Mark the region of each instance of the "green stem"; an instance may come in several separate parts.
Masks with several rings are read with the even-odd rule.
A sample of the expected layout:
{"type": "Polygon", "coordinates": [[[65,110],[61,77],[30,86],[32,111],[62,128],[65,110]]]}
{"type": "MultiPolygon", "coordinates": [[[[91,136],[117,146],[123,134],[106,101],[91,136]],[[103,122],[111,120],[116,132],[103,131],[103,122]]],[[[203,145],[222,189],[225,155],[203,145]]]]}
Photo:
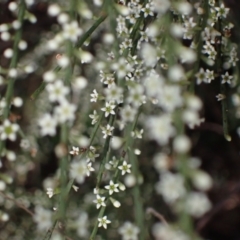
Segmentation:
{"type": "MultiPolygon", "coordinates": [[[[60,178],[61,188],[60,198],[59,211],[59,220],[64,221],[66,213],[67,205],[67,195],[66,188],[68,176],[68,158],[67,156],[63,156],[60,160],[60,168],[61,174],[60,178]]],[[[62,124],[60,132],[61,136],[60,143],[64,149],[63,150],[64,152],[66,148],[67,150],[68,136],[68,128],[66,123],[62,124]]]]}
{"type": "Polygon", "coordinates": [[[131,132],[135,130],[138,120],[142,110],[142,105],[139,109],[138,113],[135,118],[135,119],[130,128],[131,129],[126,129],[127,133],[127,140],[125,144],[125,149],[128,153],[129,158],[130,162],[132,165],[132,172],[137,180],[137,184],[133,187],[132,191],[134,203],[134,210],[135,220],[140,230],[140,232],[139,239],[142,240],[146,239],[146,232],[144,226],[144,219],[143,202],[141,198],[141,195],[138,181],[139,173],[139,167],[138,162],[134,153],[133,152],[133,144],[134,142],[132,137],[131,136],[131,132]]]}
{"type": "Polygon", "coordinates": [[[83,35],[78,43],[77,42],[76,48],[81,48],[86,40],[91,36],[91,35],[97,28],[107,17],[108,15],[105,13],[103,13],[101,17],[98,18],[98,19],[87,32],[83,35]]]}
{"type": "Polygon", "coordinates": [[[200,15],[199,17],[197,27],[198,25],[200,29],[197,30],[195,36],[194,42],[197,43],[197,59],[194,65],[193,71],[192,72],[190,77],[189,75],[190,82],[189,89],[188,89],[190,93],[194,93],[195,91],[195,74],[199,71],[201,58],[201,54],[202,49],[203,41],[201,37],[201,34],[204,28],[205,28],[207,24],[208,14],[209,16],[208,0],[205,0],[203,6],[203,8],[205,12],[203,17],[200,15]]]}
{"type": "MultiPolygon", "coordinates": [[[[30,97],[31,100],[35,100],[45,88],[47,84],[46,82],[42,82],[40,85],[34,92],[30,97]]],[[[61,69],[61,67],[57,66],[56,68],[55,66],[54,72],[59,72],[61,69]]]]}
{"type": "Polygon", "coordinates": [[[100,117],[100,119],[99,119],[97,124],[95,126],[90,138],[90,141],[89,146],[91,146],[94,140],[96,134],[100,126],[102,119],[104,115],[104,112],[103,112],[100,117]]]}
{"type": "MultiPolygon", "coordinates": [[[[222,114],[223,128],[223,132],[224,136],[227,141],[231,141],[231,137],[229,133],[228,121],[228,117],[227,115],[228,111],[227,102],[227,93],[225,83],[222,84],[219,77],[220,88],[221,94],[225,96],[225,100],[224,98],[221,102],[222,108],[222,114]]],[[[221,18],[219,18],[217,24],[217,30],[221,33],[219,41],[220,42],[217,47],[217,59],[216,70],[218,71],[217,73],[219,76],[222,72],[222,66],[224,61],[221,47],[222,43],[222,23],[221,18]]],[[[220,4],[217,0],[217,5],[220,6],[220,4]]]]}
{"type": "MultiPolygon", "coordinates": [[[[98,229],[98,219],[95,224],[94,228],[89,239],[90,240],[94,240],[96,234],[98,229]]],[[[98,215],[98,218],[102,218],[104,214],[106,207],[102,207],[98,215]]],[[[107,199],[106,204],[107,206],[108,201],[107,199]]]]}
{"type": "MultiPolygon", "coordinates": [[[[11,69],[17,67],[18,58],[19,52],[18,45],[21,39],[22,35],[22,26],[21,26],[15,35],[13,49],[14,54],[11,60],[9,68],[11,69]]],[[[6,93],[5,98],[7,107],[5,109],[4,107],[3,116],[5,120],[7,118],[9,113],[9,109],[13,92],[14,82],[15,82],[15,78],[11,78],[7,80],[8,84],[6,93]]],[[[26,6],[25,5],[25,1],[23,0],[21,0],[19,8],[18,20],[22,25],[26,6]]]]}
{"type": "Polygon", "coordinates": [[[53,232],[56,226],[57,222],[57,220],[55,220],[52,228],[48,230],[46,234],[43,239],[44,240],[50,240],[53,232]]]}
{"type": "Polygon", "coordinates": [[[138,178],[139,176],[139,168],[137,160],[135,155],[132,150],[131,151],[129,147],[129,158],[132,165],[132,171],[137,181],[135,186],[133,187],[132,191],[134,203],[134,212],[135,220],[140,230],[139,238],[140,240],[144,240],[146,239],[145,236],[146,233],[144,225],[144,217],[143,204],[141,196],[138,178]]]}
{"type": "MultiPolygon", "coordinates": [[[[17,67],[19,52],[18,45],[21,39],[22,35],[22,28],[26,5],[24,0],[21,0],[19,5],[18,20],[21,24],[21,27],[17,30],[14,38],[13,51],[13,56],[10,63],[9,69],[15,68],[17,67]]],[[[3,111],[3,119],[7,119],[9,114],[13,92],[14,85],[15,81],[15,78],[10,78],[10,76],[7,80],[8,84],[5,96],[6,104],[6,106],[3,111]]],[[[0,157],[1,155],[5,145],[5,143],[4,141],[0,141],[0,157]]]]}
{"type": "MultiPolygon", "coordinates": [[[[110,149],[109,148],[110,144],[111,136],[108,136],[105,142],[103,149],[102,155],[101,155],[103,159],[103,161],[101,163],[99,171],[97,178],[97,186],[98,188],[101,181],[105,166],[106,163],[109,158],[110,153],[110,149]]],[[[109,121],[109,125],[112,126],[114,122],[115,118],[115,116],[111,116],[110,120],[109,121]]]]}
{"type": "MultiPolygon", "coordinates": [[[[68,177],[69,163],[67,153],[64,153],[64,156],[61,157],[60,162],[60,170],[61,174],[60,178],[61,188],[60,198],[59,211],[58,216],[60,221],[64,222],[67,210],[68,202],[68,194],[70,190],[72,185],[71,182],[72,181],[68,182],[68,177]]],[[[65,71],[65,78],[64,80],[65,84],[70,85],[71,79],[72,74],[74,69],[74,59],[73,44],[71,41],[67,41],[66,46],[67,54],[68,58],[72,60],[72,61],[65,71]]],[[[60,143],[62,146],[64,151],[68,149],[68,144],[69,128],[67,123],[63,123],[61,127],[60,134],[60,143]]],[[[76,2],[75,0],[71,0],[70,5],[70,11],[71,19],[74,17],[75,13],[74,6],[76,2]]]]}

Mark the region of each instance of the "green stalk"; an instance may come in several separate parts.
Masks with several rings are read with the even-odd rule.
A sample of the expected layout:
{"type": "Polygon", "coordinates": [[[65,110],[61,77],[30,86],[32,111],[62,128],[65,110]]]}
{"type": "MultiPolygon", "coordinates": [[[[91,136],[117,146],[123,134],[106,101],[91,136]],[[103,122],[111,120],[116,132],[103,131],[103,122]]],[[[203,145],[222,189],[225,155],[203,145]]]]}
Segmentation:
{"type": "MultiPolygon", "coordinates": [[[[60,177],[61,189],[60,196],[59,213],[58,217],[60,221],[64,223],[66,215],[68,203],[68,188],[69,190],[68,176],[69,164],[67,152],[63,154],[65,155],[61,157],[60,162],[60,173],[61,173],[60,177]]],[[[65,72],[65,76],[64,83],[69,86],[70,86],[72,73],[73,73],[75,61],[74,58],[74,50],[73,52],[74,46],[73,44],[69,39],[66,44],[67,56],[71,61],[70,65],[66,68],[65,72]]],[[[63,123],[61,126],[60,133],[60,143],[64,149],[62,150],[64,151],[68,149],[68,144],[69,128],[67,123],[63,123]]],[[[70,17],[72,20],[75,15],[75,10],[74,5],[75,7],[76,1],[75,0],[71,0],[70,5],[70,17]]]]}
{"type": "MultiPolygon", "coordinates": [[[[102,155],[103,161],[101,163],[99,171],[97,178],[97,187],[98,187],[101,181],[105,166],[106,163],[109,158],[110,153],[110,149],[109,148],[110,144],[111,136],[108,136],[105,142],[103,149],[102,155]]],[[[115,120],[115,116],[111,116],[110,120],[109,121],[109,125],[112,126],[113,126],[114,120],[115,120]]]]}
{"type": "Polygon", "coordinates": [[[99,119],[97,124],[95,126],[91,135],[90,140],[89,146],[91,146],[93,142],[97,132],[100,126],[102,119],[104,115],[104,112],[103,112],[100,117],[100,119],[99,119]]]}
{"type": "MultiPolygon", "coordinates": [[[[146,233],[144,225],[145,225],[144,220],[143,202],[142,202],[140,189],[139,185],[138,180],[135,186],[133,187],[132,191],[134,203],[134,217],[137,224],[140,230],[139,239],[141,240],[145,240],[146,238],[146,233]]],[[[133,152],[133,144],[134,142],[132,137],[131,136],[131,132],[135,130],[138,120],[142,110],[142,105],[139,109],[138,113],[135,118],[135,119],[130,128],[131,129],[126,129],[127,135],[127,140],[125,144],[125,151],[128,152],[129,159],[131,164],[132,164],[132,172],[136,178],[136,179],[138,179],[139,173],[139,167],[138,162],[134,153],[133,152]]]]}
{"type": "MultiPolygon", "coordinates": [[[[22,35],[22,28],[26,5],[24,0],[21,0],[19,5],[18,20],[21,24],[21,27],[17,30],[14,38],[13,51],[13,56],[10,63],[9,68],[9,69],[16,68],[17,66],[18,61],[19,53],[18,45],[21,39],[22,35]]],[[[5,97],[6,102],[6,106],[3,111],[3,120],[7,119],[9,114],[13,92],[14,85],[15,81],[15,78],[12,78],[8,77],[7,81],[8,83],[6,92],[5,97]]],[[[0,157],[1,155],[5,145],[5,143],[4,141],[0,141],[0,157]]]]}
{"type": "Polygon", "coordinates": [[[132,191],[134,203],[134,215],[136,223],[140,230],[139,239],[141,240],[145,240],[146,238],[145,234],[146,234],[144,221],[144,217],[143,204],[140,191],[139,182],[138,184],[139,168],[138,163],[136,157],[131,149],[133,148],[129,148],[129,158],[132,165],[132,171],[134,175],[137,180],[136,184],[133,188],[132,191]]]}
{"type": "Polygon", "coordinates": [[[91,35],[97,28],[107,17],[108,15],[105,13],[103,13],[101,17],[98,18],[98,19],[87,32],[83,35],[78,43],[77,42],[76,48],[81,48],[86,40],[91,36],[91,35]]]}
{"type": "Polygon", "coordinates": [[[189,76],[190,82],[189,88],[188,89],[190,93],[194,93],[195,91],[195,74],[199,71],[201,58],[201,53],[203,42],[202,37],[201,39],[201,34],[203,30],[206,26],[209,13],[208,0],[205,0],[203,6],[204,11],[205,11],[203,19],[200,14],[197,26],[199,26],[200,30],[199,28],[196,33],[194,42],[197,42],[197,59],[195,63],[194,64],[194,68],[191,74],[191,76],[189,76]]]}
{"type": "MultiPolygon", "coordinates": [[[[226,96],[221,102],[222,108],[222,112],[223,130],[223,134],[225,138],[227,141],[231,141],[231,137],[229,133],[228,119],[227,112],[228,114],[227,100],[227,94],[226,87],[225,83],[222,84],[220,80],[220,73],[222,73],[223,57],[221,48],[222,40],[222,35],[220,35],[219,40],[220,42],[217,47],[217,57],[216,70],[218,71],[217,74],[219,75],[220,89],[222,95],[226,96]]],[[[222,22],[220,18],[219,18],[217,26],[217,30],[222,34],[222,22]]],[[[217,5],[220,6],[219,2],[217,0],[217,5]]]]}
{"type": "MultiPolygon", "coordinates": [[[[89,239],[90,240],[94,240],[95,237],[98,229],[98,220],[97,220],[93,230],[89,239]]],[[[102,218],[104,214],[106,207],[102,207],[99,213],[98,218],[102,218]]],[[[107,205],[108,201],[108,199],[106,202],[107,205]]]]}

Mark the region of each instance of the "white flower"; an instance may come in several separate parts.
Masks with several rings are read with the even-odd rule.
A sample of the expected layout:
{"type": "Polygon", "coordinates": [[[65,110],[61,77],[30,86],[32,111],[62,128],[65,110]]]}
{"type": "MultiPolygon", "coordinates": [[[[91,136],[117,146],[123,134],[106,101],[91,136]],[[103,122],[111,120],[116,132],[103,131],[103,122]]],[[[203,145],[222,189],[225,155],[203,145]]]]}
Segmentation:
{"type": "Polygon", "coordinates": [[[18,74],[18,72],[16,68],[10,68],[8,72],[9,77],[14,78],[16,78],[18,74]]]}
{"type": "Polygon", "coordinates": [[[182,114],[182,118],[185,123],[189,125],[193,125],[194,126],[199,120],[199,116],[197,112],[192,110],[187,109],[183,111],[182,114]]]}
{"type": "Polygon", "coordinates": [[[98,227],[102,227],[103,226],[106,230],[107,228],[107,224],[110,224],[112,222],[106,218],[108,217],[106,216],[102,217],[104,218],[98,218],[99,223],[98,226],[98,227]]]}
{"type": "Polygon", "coordinates": [[[115,62],[112,66],[112,69],[117,72],[117,74],[118,78],[122,78],[126,76],[125,75],[133,70],[131,65],[127,62],[125,58],[120,58],[116,64],[115,62]]]}
{"type": "Polygon", "coordinates": [[[85,88],[86,88],[86,87],[88,84],[88,82],[86,78],[81,76],[80,76],[76,78],[75,78],[73,82],[73,90],[79,91],[85,88]]]}
{"type": "Polygon", "coordinates": [[[98,98],[98,94],[96,90],[94,89],[92,94],[90,94],[91,98],[90,102],[97,102],[98,98]]]}
{"type": "Polygon", "coordinates": [[[233,76],[229,75],[229,73],[227,72],[223,75],[221,75],[222,81],[221,82],[222,84],[226,83],[231,84],[231,79],[232,81],[233,76]]]}
{"type": "Polygon", "coordinates": [[[58,101],[59,102],[64,101],[66,96],[70,91],[68,87],[64,86],[63,82],[60,80],[59,80],[55,82],[47,85],[46,88],[49,94],[49,100],[52,102],[58,101]]]}
{"type": "Polygon", "coordinates": [[[213,182],[212,179],[209,174],[201,170],[199,170],[195,171],[192,175],[192,178],[193,184],[197,189],[201,191],[205,191],[209,190],[212,186],[213,182]]]}
{"type": "Polygon", "coordinates": [[[154,8],[152,2],[148,3],[147,3],[144,8],[141,9],[141,10],[144,14],[145,19],[147,16],[153,16],[154,14],[154,8]]]}
{"type": "Polygon", "coordinates": [[[19,5],[15,2],[10,2],[8,6],[8,9],[13,12],[15,12],[17,10],[18,6],[19,5]]]}
{"type": "Polygon", "coordinates": [[[217,96],[216,94],[217,101],[220,101],[226,98],[227,97],[223,94],[218,94],[217,96]]]}
{"type": "Polygon", "coordinates": [[[88,229],[89,222],[88,215],[86,212],[80,212],[79,216],[76,220],[77,232],[78,236],[84,239],[87,239],[89,234],[88,229]]]}
{"type": "Polygon", "coordinates": [[[86,175],[87,177],[88,170],[86,161],[82,160],[78,161],[75,161],[70,164],[70,177],[74,179],[80,184],[82,184],[84,182],[86,175]]]}
{"type": "Polygon", "coordinates": [[[197,79],[197,84],[199,84],[203,82],[206,82],[207,80],[206,74],[203,68],[202,67],[196,75],[195,75],[197,79]]]}
{"type": "Polygon", "coordinates": [[[96,203],[96,208],[98,209],[103,206],[104,207],[106,207],[106,205],[104,201],[105,201],[105,197],[101,197],[101,196],[97,194],[96,196],[96,200],[92,201],[95,203],[96,203]]]}
{"type": "Polygon", "coordinates": [[[60,14],[61,10],[58,4],[51,4],[48,8],[47,12],[49,13],[47,14],[51,16],[54,17],[60,14]]]}
{"type": "Polygon", "coordinates": [[[111,169],[113,169],[117,168],[119,161],[114,155],[111,161],[109,161],[110,166],[111,165],[112,166],[111,169]]]}
{"type": "Polygon", "coordinates": [[[13,50],[10,48],[9,48],[5,50],[3,54],[5,58],[12,58],[13,54],[13,50]]]}
{"type": "Polygon", "coordinates": [[[44,207],[38,206],[35,209],[35,213],[33,218],[36,223],[37,223],[37,227],[39,231],[43,231],[47,230],[52,227],[52,212],[49,210],[42,208],[44,207]]]}
{"type": "Polygon", "coordinates": [[[199,111],[202,107],[202,102],[199,97],[198,97],[194,95],[189,95],[186,100],[186,104],[188,108],[194,111],[199,111]]]}
{"type": "Polygon", "coordinates": [[[119,184],[114,184],[114,183],[111,179],[109,185],[105,186],[106,189],[109,190],[109,195],[111,195],[115,192],[119,192],[118,188],[119,184]]]}
{"type": "Polygon", "coordinates": [[[207,83],[211,83],[211,81],[215,79],[214,72],[215,71],[209,71],[211,70],[207,69],[205,74],[207,81],[207,83]]]}
{"type": "Polygon", "coordinates": [[[90,52],[86,51],[84,51],[80,50],[78,54],[79,57],[81,61],[81,63],[88,63],[92,62],[93,58],[93,56],[90,52]]]}
{"type": "Polygon", "coordinates": [[[137,181],[136,177],[132,174],[128,174],[128,176],[127,174],[124,180],[124,182],[127,187],[131,187],[136,186],[134,185],[138,182],[137,181]]]}
{"type": "Polygon", "coordinates": [[[16,107],[21,107],[23,104],[23,99],[19,97],[15,97],[12,102],[12,104],[16,107]]]}
{"type": "Polygon", "coordinates": [[[94,162],[95,160],[95,158],[99,157],[99,154],[96,154],[96,147],[95,149],[92,145],[91,147],[90,145],[89,150],[87,154],[87,162],[91,162],[90,161],[94,162]]]}
{"type": "Polygon", "coordinates": [[[192,11],[192,5],[186,1],[181,1],[183,2],[178,2],[176,6],[176,7],[180,14],[185,15],[189,15],[192,11]]]}
{"type": "Polygon", "coordinates": [[[195,217],[200,217],[204,214],[211,209],[211,204],[209,200],[208,199],[205,194],[196,192],[193,192],[188,195],[188,196],[185,203],[185,208],[188,213],[195,217]]]}
{"type": "Polygon", "coordinates": [[[165,13],[169,8],[170,8],[171,4],[170,0],[153,0],[153,3],[155,11],[161,14],[165,13]]]}
{"type": "Polygon", "coordinates": [[[118,167],[122,172],[122,175],[125,175],[127,173],[131,173],[131,169],[130,171],[131,166],[129,163],[128,165],[126,161],[124,161],[122,165],[118,167]]]}
{"type": "Polygon", "coordinates": [[[72,42],[76,42],[78,37],[82,34],[83,31],[82,30],[78,25],[79,24],[75,21],[72,21],[74,22],[64,24],[63,27],[63,35],[65,39],[68,39],[72,41],[72,42]]]}
{"type": "Polygon", "coordinates": [[[57,19],[58,23],[62,25],[67,23],[69,20],[69,15],[65,13],[62,13],[58,15],[57,19]]]}
{"type": "Polygon", "coordinates": [[[7,118],[5,121],[4,119],[3,125],[0,125],[0,136],[1,140],[5,140],[8,139],[12,141],[15,141],[17,136],[16,135],[16,134],[19,129],[19,125],[14,123],[11,123],[7,118]]]}
{"type": "Polygon", "coordinates": [[[156,185],[156,189],[157,193],[161,194],[166,202],[170,204],[174,203],[176,200],[184,196],[184,195],[186,191],[184,185],[184,180],[182,176],[178,174],[174,174],[169,172],[164,172],[161,176],[161,180],[156,185]]]}
{"type": "Polygon", "coordinates": [[[87,176],[90,176],[90,174],[93,170],[94,171],[96,170],[92,167],[92,163],[90,161],[87,165],[87,176]]]}
{"type": "Polygon", "coordinates": [[[49,197],[50,198],[54,195],[54,191],[53,188],[47,188],[47,192],[46,193],[49,197]]]}
{"type": "Polygon", "coordinates": [[[65,68],[69,65],[70,61],[68,57],[64,55],[62,55],[57,58],[57,63],[60,67],[65,68]]]}
{"type": "Polygon", "coordinates": [[[121,147],[123,142],[122,138],[115,136],[113,136],[110,143],[111,148],[115,150],[120,148],[121,147]]]}
{"type": "Polygon", "coordinates": [[[169,79],[173,81],[173,82],[177,82],[183,80],[184,78],[184,70],[181,65],[174,65],[170,67],[168,71],[168,75],[169,79]]]}
{"type": "Polygon", "coordinates": [[[98,115],[96,110],[94,110],[93,114],[90,114],[89,116],[92,120],[91,124],[93,125],[98,122],[99,116],[100,115],[98,115]]]}
{"type": "Polygon", "coordinates": [[[135,129],[137,130],[135,130],[131,132],[131,136],[134,138],[142,139],[142,137],[144,130],[143,129],[139,130],[135,129]]]}
{"type": "Polygon", "coordinates": [[[146,89],[147,95],[150,97],[157,97],[162,92],[161,90],[163,86],[165,80],[163,76],[158,74],[154,71],[151,71],[149,75],[144,81],[144,85],[146,89]]]}
{"type": "Polygon", "coordinates": [[[108,136],[112,136],[112,133],[114,129],[114,127],[113,127],[108,124],[106,127],[101,127],[102,129],[102,133],[104,134],[103,138],[106,138],[108,136]]]}
{"type": "Polygon", "coordinates": [[[168,143],[170,137],[171,137],[174,135],[175,131],[174,127],[172,125],[172,121],[170,116],[168,115],[164,115],[160,116],[152,116],[148,118],[147,117],[146,125],[149,131],[148,130],[149,137],[156,140],[159,144],[163,144],[164,145],[168,143]]]}
{"type": "Polygon", "coordinates": [[[127,106],[124,106],[121,110],[120,114],[123,122],[133,122],[137,112],[138,111],[134,108],[130,107],[130,105],[125,105],[127,106]]]}
{"type": "Polygon", "coordinates": [[[73,146],[71,151],[69,152],[70,154],[75,156],[78,155],[79,155],[79,147],[75,147],[73,146]]]}
{"type": "Polygon", "coordinates": [[[55,107],[54,111],[54,115],[56,119],[57,119],[59,123],[65,123],[67,121],[73,121],[75,118],[75,112],[77,108],[76,105],[72,104],[67,101],[63,101],[65,102],[61,102],[59,106],[55,107]]]}
{"type": "Polygon", "coordinates": [[[138,235],[140,231],[140,229],[134,224],[128,221],[127,222],[123,222],[125,223],[118,229],[118,232],[121,236],[122,234],[122,240],[136,240],[138,239],[138,235]]]}
{"type": "Polygon", "coordinates": [[[108,101],[115,101],[119,103],[123,100],[122,99],[123,89],[122,88],[117,86],[115,84],[113,85],[109,85],[111,86],[105,89],[106,99],[108,101]]]}
{"type": "Polygon", "coordinates": [[[162,87],[162,91],[160,95],[159,93],[158,100],[159,100],[158,105],[160,105],[165,111],[169,112],[173,112],[177,107],[181,107],[183,103],[183,98],[181,93],[181,89],[179,86],[173,85],[165,85],[162,87]]]}
{"type": "Polygon", "coordinates": [[[169,158],[166,154],[162,153],[158,153],[154,156],[153,161],[153,165],[154,167],[159,173],[167,171],[170,167],[170,156],[169,158]]]}
{"type": "Polygon", "coordinates": [[[110,114],[115,115],[114,108],[117,106],[112,102],[106,102],[105,107],[100,109],[105,112],[105,117],[108,117],[109,115],[110,114]]]}
{"type": "Polygon", "coordinates": [[[41,119],[39,119],[38,124],[39,125],[41,129],[40,130],[41,135],[43,136],[47,135],[54,136],[56,133],[57,121],[49,114],[47,113],[43,115],[41,119]]]}
{"type": "Polygon", "coordinates": [[[173,36],[178,38],[182,38],[184,31],[184,29],[182,25],[178,23],[172,23],[170,27],[170,32],[173,36]]]}
{"type": "Polygon", "coordinates": [[[185,153],[189,151],[191,146],[191,144],[190,140],[187,136],[183,135],[180,135],[176,137],[173,142],[173,146],[174,150],[178,153],[185,153]]]}
{"type": "Polygon", "coordinates": [[[121,205],[121,203],[115,199],[111,197],[110,196],[110,200],[115,208],[119,208],[121,205]]]}
{"type": "Polygon", "coordinates": [[[129,95],[127,99],[127,101],[128,103],[133,105],[133,107],[138,107],[146,102],[146,100],[145,102],[146,96],[144,94],[144,88],[141,84],[137,84],[135,85],[129,89],[129,95]]]}
{"type": "Polygon", "coordinates": [[[144,43],[142,46],[141,51],[141,56],[144,61],[145,65],[151,67],[155,66],[157,62],[158,58],[157,57],[157,53],[156,48],[152,46],[152,45],[148,43],[144,43]]]}
{"type": "Polygon", "coordinates": [[[222,3],[220,7],[215,7],[215,8],[217,12],[217,16],[221,18],[226,18],[228,13],[230,9],[225,7],[223,3],[222,3]]]}

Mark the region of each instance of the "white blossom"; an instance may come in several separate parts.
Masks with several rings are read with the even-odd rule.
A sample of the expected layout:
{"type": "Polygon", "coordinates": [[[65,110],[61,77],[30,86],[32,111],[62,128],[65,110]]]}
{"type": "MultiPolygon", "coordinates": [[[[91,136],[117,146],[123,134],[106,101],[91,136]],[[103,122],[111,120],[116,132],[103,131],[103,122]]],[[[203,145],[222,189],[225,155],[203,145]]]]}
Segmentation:
{"type": "Polygon", "coordinates": [[[112,222],[106,218],[108,217],[106,216],[102,217],[104,218],[98,218],[98,223],[99,221],[98,227],[105,227],[103,228],[107,229],[107,224],[110,224],[112,222]]]}

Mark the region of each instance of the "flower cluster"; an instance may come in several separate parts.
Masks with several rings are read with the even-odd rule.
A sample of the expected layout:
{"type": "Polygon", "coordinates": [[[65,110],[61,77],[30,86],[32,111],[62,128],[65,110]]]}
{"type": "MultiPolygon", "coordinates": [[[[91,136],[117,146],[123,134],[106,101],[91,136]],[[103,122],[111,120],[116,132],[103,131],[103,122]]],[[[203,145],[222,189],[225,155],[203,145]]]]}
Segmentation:
{"type": "Polygon", "coordinates": [[[194,227],[193,220],[200,219],[215,206],[207,196],[218,176],[211,177],[201,164],[201,160],[190,155],[201,152],[195,148],[202,139],[198,130],[211,130],[223,134],[226,140],[230,141],[228,113],[231,105],[236,108],[236,118],[240,118],[240,95],[238,85],[238,49],[230,37],[234,25],[228,21],[229,10],[222,0],[196,1],[145,0],[111,1],[104,0],[82,1],[57,1],[41,5],[33,0],[21,0],[0,4],[5,6],[12,21],[0,24],[0,40],[3,44],[3,62],[0,67],[0,84],[3,90],[0,94],[0,167],[4,171],[0,175],[0,203],[3,208],[0,212],[0,220],[7,224],[1,235],[5,239],[63,239],[94,239],[98,236],[105,239],[141,240],[148,239],[150,234],[157,240],[201,239],[201,231],[194,227]],[[208,109],[208,102],[221,105],[223,126],[209,124],[209,115],[203,116],[208,109]],[[12,214],[15,210],[14,205],[30,215],[22,221],[12,214]],[[41,33],[30,32],[27,21],[38,26],[47,26],[41,33]],[[151,214],[162,222],[151,221],[151,216],[145,217],[145,206],[151,206],[151,214]],[[167,207],[173,222],[158,213],[167,207]],[[215,96],[206,98],[206,89],[212,92],[213,87],[215,96]],[[18,223],[21,229],[15,235],[12,231],[18,223]],[[43,11],[45,15],[37,20],[38,11],[43,11]],[[11,225],[12,215],[17,222],[11,225]],[[31,212],[31,206],[35,206],[35,211],[31,212]],[[23,231],[26,227],[32,231],[23,231]]]}

